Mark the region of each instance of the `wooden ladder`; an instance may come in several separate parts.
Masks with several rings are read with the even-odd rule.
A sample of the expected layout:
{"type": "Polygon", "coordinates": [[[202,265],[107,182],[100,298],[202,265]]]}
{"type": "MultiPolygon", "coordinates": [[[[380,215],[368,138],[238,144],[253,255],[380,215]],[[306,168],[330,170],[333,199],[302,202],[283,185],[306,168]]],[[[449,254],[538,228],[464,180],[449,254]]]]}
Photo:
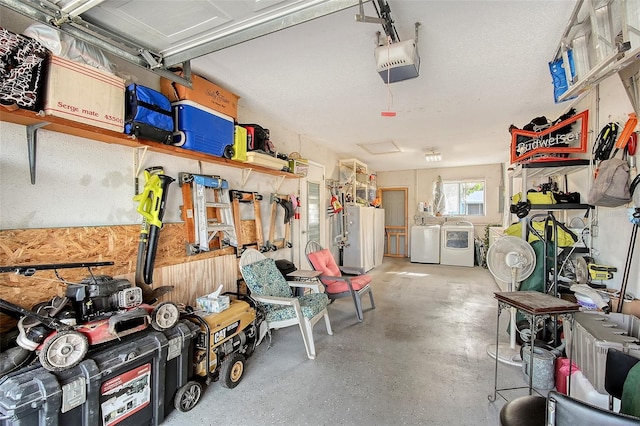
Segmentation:
{"type": "Polygon", "coordinates": [[[236,227],[237,243],[237,256],[241,255],[245,248],[253,247],[264,253],[268,249],[263,234],[260,206],[259,202],[264,197],[256,192],[252,192],[236,190],[231,190],[230,193],[233,218],[236,227]],[[253,218],[242,218],[241,209],[241,203],[250,203],[253,207],[253,218]]]}

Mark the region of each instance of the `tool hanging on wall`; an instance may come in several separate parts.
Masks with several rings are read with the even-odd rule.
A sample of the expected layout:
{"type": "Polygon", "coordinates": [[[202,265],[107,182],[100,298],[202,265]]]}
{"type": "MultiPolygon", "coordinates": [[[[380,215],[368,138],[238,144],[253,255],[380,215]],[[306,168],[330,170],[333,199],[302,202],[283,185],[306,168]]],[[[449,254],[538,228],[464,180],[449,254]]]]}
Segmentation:
{"type": "Polygon", "coordinates": [[[616,122],[610,122],[602,128],[598,135],[593,147],[592,153],[594,161],[597,161],[597,165],[594,173],[597,177],[599,166],[601,162],[610,158],[610,155],[615,143],[616,138],[618,134],[619,126],[616,122]]]}
{"type": "Polygon", "coordinates": [[[299,197],[291,193],[290,198],[294,212],[294,219],[299,221],[300,217],[300,211],[301,203],[299,197]]]}
{"type": "Polygon", "coordinates": [[[339,200],[338,196],[332,194],[331,201],[330,199],[330,203],[331,215],[339,213],[343,210],[343,207],[339,200]]]}
{"type": "Polygon", "coordinates": [[[146,286],[152,284],[152,277],[160,231],[162,227],[162,220],[164,215],[169,185],[175,180],[169,176],[165,175],[162,167],[152,167],[144,170],[145,184],[142,192],[132,199],[138,203],[137,210],[143,217],[138,248],[135,278],[136,286],[143,288],[143,300],[148,301],[154,299],[167,292],[171,291],[172,287],[160,287],[152,291],[146,286]]]}
{"type": "Polygon", "coordinates": [[[337,216],[337,220],[333,221],[334,226],[332,231],[333,239],[333,244],[339,247],[341,251],[346,241],[346,235],[344,231],[345,212],[344,207],[345,203],[344,186],[338,180],[326,180],[326,188],[330,191],[331,197],[329,206],[327,209],[328,216],[332,218],[337,216]]]}
{"type": "Polygon", "coordinates": [[[291,221],[294,216],[294,208],[289,195],[281,195],[272,193],[270,197],[271,211],[270,219],[269,238],[266,245],[273,251],[284,248],[291,248],[292,244],[290,238],[291,221]],[[276,239],[275,236],[277,209],[278,204],[282,207],[285,213],[284,216],[284,237],[281,239],[276,239]]]}
{"type": "Polygon", "coordinates": [[[262,228],[260,205],[259,201],[263,198],[259,193],[235,190],[230,190],[230,194],[233,216],[233,222],[235,227],[237,238],[237,256],[240,256],[245,249],[252,246],[257,248],[260,252],[266,252],[268,248],[265,243],[262,228]],[[241,208],[241,204],[251,204],[253,207],[253,218],[249,219],[242,219],[241,208]]]}
{"type": "Polygon", "coordinates": [[[224,248],[230,246],[237,247],[238,244],[229,195],[228,182],[218,176],[201,175],[188,173],[179,173],[179,183],[182,189],[183,203],[182,213],[187,233],[187,255],[197,254],[201,252],[224,248]]]}
{"type": "Polygon", "coordinates": [[[636,160],[635,156],[637,147],[638,132],[633,132],[630,137],[626,147],[625,148],[627,155],[627,160],[629,164],[630,170],[630,177],[633,181],[637,175],[636,160]]]}
{"type": "Polygon", "coordinates": [[[615,145],[615,149],[609,158],[614,158],[620,148],[624,150],[626,146],[629,141],[631,135],[637,125],[638,121],[637,117],[635,113],[630,113],[627,121],[615,145]]]}

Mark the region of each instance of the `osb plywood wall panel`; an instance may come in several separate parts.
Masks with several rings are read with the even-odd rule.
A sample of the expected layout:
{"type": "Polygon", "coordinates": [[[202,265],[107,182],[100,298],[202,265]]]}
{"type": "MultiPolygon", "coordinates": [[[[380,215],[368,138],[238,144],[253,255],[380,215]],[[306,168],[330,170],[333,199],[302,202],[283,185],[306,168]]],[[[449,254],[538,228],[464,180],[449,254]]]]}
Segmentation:
{"type": "MultiPolygon", "coordinates": [[[[84,262],[113,261],[115,265],[94,268],[92,273],[117,277],[124,276],[133,282],[136,266],[140,225],[123,226],[6,230],[0,231],[0,265],[45,264],[84,262]]],[[[237,261],[234,247],[191,256],[186,256],[184,224],[165,224],[160,234],[153,278],[153,286],[170,285],[176,287],[172,293],[162,298],[186,304],[193,304],[197,296],[213,292],[221,283],[226,291],[236,291],[237,261]]],[[[65,286],[56,277],[53,271],[39,271],[30,278],[12,273],[0,274],[0,298],[30,309],[35,303],[48,300],[55,295],[64,295],[65,286]]],[[[58,274],[67,281],[77,281],[89,275],[87,269],[61,269],[58,274]]],[[[4,315],[0,315],[0,330],[12,326],[14,322],[4,315]]]]}

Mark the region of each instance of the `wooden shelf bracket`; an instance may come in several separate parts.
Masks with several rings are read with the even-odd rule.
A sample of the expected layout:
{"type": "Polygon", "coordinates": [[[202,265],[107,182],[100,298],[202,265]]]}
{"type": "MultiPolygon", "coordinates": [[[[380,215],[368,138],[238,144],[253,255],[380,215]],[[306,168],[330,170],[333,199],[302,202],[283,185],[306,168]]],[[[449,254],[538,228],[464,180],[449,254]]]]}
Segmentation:
{"type": "Polygon", "coordinates": [[[280,187],[281,188],[283,181],[284,183],[285,176],[278,176],[274,177],[274,190],[275,192],[279,192],[280,187]]]}
{"type": "Polygon", "coordinates": [[[134,148],[133,155],[134,183],[134,196],[139,194],[139,177],[144,159],[148,149],[147,145],[142,147],[138,147],[134,148]]]}
{"type": "Polygon", "coordinates": [[[244,188],[246,184],[253,169],[251,168],[245,168],[247,169],[242,169],[242,181],[241,188],[244,188]]]}

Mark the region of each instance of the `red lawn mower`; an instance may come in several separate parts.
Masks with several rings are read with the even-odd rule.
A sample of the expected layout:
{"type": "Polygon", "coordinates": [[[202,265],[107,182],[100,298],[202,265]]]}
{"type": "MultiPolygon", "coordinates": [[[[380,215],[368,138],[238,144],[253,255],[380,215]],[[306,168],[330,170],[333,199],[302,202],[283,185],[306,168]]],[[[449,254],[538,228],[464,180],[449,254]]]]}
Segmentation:
{"type": "Polygon", "coordinates": [[[160,296],[172,290],[170,286],[151,288],[156,251],[165,208],[168,188],[174,179],[164,174],[162,167],[153,167],[145,170],[146,183],[142,192],[133,198],[138,204],[137,210],[143,217],[139,243],[134,286],[127,279],[117,279],[104,275],[94,275],[90,268],[113,265],[113,262],[100,262],[7,266],[0,266],[0,272],[13,272],[26,276],[32,276],[39,270],[54,270],[57,278],[67,286],[64,297],[55,297],[28,310],[0,298],[0,311],[18,319],[18,334],[15,340],[18,346],[0,353],[0,377],[29,362],[32,354],[37,352],[41,365],[49,371],[60,371],[73,367],[82,361],[91,346],[99,345],[145,329],[150,325],[157,330],[169,329],[178,322],[181,313],[173,302],[164,302],[153,306],[160,296]],[[69,283],[60,276],[58,269],[87,268],[90,276],[77,283],[69,283]]]}
{"type": "Polygon", "coordinates": [[[5,359],[0,359],[0,376],[20,367],[29,361],[31,353],[36,353],[43,367],[50,371],[60,371],[73,367],[82,361],[90,347],[108,342],[145,329],[150,325],[157,330],[164,330],[173,327],[180,318],[179,308],[173,302],[164,302],[154,306],[143,301],[143,289],[132,285],[127,279],[117,279],[104,275],[93,275],[90,268],[100,266],[113,265],[113,261],[83,263],[13,266],[0,267],[0,272],[14,272],[29,277],[39,270],[54,269],[59,280],[67,285],[65,297],[55,297],[47,302],[39,303],[30,310],[21,307],[0,298],[0,311],[18,319],[18,335],[15,341],[23,353],[16,348],[12,351],[6,351],[2,354],[5,359]],[[67,268],[88,268],[90,276],[77,283],[69,283],[60,277],[58,270],[67,268]]]}

